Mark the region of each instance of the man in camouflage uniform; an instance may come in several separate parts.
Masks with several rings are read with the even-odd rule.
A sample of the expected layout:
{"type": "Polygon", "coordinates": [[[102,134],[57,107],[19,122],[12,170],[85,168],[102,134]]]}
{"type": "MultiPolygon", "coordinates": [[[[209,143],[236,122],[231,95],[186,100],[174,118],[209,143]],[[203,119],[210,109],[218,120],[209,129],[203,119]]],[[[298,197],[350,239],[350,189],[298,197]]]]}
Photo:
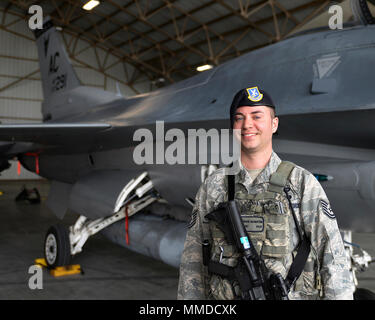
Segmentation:
{"type": "MultiPolygon", "coordinates": [[[[310,172],[293,164],[287,178],[284,182],[289,191],[289,201],[277,188],[277,174],[282,161],[272,149],[272,135],[277,131],[278,119],[275,115],[275,107],[270,95],[255,87],[240,90],[235,96],[230,109],[231,126],[235,129],[241,129],[241,159],[237,163],[239,170],[235,177],[235,198],[247,231],[251,240],[268,268],[275,273],[279,273],[285,278],[296,254],[296,250],[301,239],[301,232],[305,234],[311,243],[310,252],[302,273],[290,288],[288,299],[353,299],[351,277],[343,243],[334,214],[331,209],[326,194],[317,180],[310,172]],[[294,220],[290,210],[294,210],[294,216],[298,221],[294,220]]],[[[228,183],[225,168],[220,168],[207,177],[197,193],[181,261],[178,291],[178,299],[234,299],[239,297],[238,283],[209,272],[203,264],[202,243],[209,234],[211,246],[210,256],[211,260],[233,267],[237,264],[238,253],[226,241],[224,235],[214,223],[206,219],[205,215],[215,210],[222,203],[228,201],[228,183]]]]}

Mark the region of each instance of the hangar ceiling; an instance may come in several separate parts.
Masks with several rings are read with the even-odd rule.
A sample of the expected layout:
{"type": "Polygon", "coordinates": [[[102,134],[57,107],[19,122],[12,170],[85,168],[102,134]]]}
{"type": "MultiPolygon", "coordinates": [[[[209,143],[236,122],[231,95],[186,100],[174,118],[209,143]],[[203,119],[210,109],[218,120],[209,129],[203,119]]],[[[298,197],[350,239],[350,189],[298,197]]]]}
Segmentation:
{"type": "Polygon", "coordinates": [[[32,5],[41,5],[44,16],[49,15],[57,26],[61,27],[63,34],[69,35],[69,40],[65,43],[72,60],[85,49],[76,49],[77,39],[88,41],[90,49],[95,51],[100,49],[111,55],[115,56],[117,60],[109,62],[106,58],[100,59],[97,54],[98,70],[104,74],[116,65],[125,62],[132,65],[134,70],[125,83],[130,84],[141,76],[145,76],[152,82],[161,85],[179,81],[197,73],[196,67],[203,64],[217,65],[250,51],[279,41],[327,9],[332,1],[312,0],[229,0],[106,0],[90,11],[83,10],[82,5],[88,1],[66,0],[31,1],[23,0],[1,0],[0,10],[3,14],[0,29],[12,32],[11,25],[20,21],[29,19],[28,8],[32,5]],[[5,22],[7,13],[17,16],[17,21],[5,22]]]}

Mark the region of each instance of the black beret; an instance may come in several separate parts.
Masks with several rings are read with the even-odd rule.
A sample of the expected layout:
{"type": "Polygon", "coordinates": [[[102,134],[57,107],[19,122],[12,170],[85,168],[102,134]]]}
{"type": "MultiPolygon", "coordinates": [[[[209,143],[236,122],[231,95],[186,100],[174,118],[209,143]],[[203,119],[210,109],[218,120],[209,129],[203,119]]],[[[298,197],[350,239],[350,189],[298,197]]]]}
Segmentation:
{"type": "Polygon", "coordinates": [[[234,115],[238,107],[243,106],[267,106],[275,109],[275,105],[272,100],[269,94],[268,94],[263,90],[258,89],[258,87],[252,87],[248,88],[242,89],[236,93],[232,102],[230,109],[230,121],[233,126],[234,115]]]}

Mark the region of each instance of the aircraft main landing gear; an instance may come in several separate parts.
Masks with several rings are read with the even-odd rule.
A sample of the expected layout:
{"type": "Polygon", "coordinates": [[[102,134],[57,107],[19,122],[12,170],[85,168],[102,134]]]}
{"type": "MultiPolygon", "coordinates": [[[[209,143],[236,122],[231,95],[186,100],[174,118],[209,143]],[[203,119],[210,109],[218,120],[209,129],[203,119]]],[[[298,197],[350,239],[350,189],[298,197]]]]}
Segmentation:
{"type": "Polygon", "coordinates": [[[97,233],[112,224],[126,217],[130,217],[160,198],[153,189],[153,185],[151,180],[146,179],[147,173],[146,171],[135,179],[132,179],[123,189],[118,197],[111,216],[101,218],[94,220],[90,220],[86,217],[81,215],[73,226],[68,229],[61,225],[56,225],[49,228],[45,238],[44,247],[44,253],[46,262],[49,268],[54,268],[60,266],[67,266],[72,256],[82,251],[82,249],[89,237],[97,233]],[[122,209],[126,206],[126,211],[122,209]]]}
{"type": "Polygon", "coordinates": [[[68,265],[71,257],[70,246],[69,234],[67,229],[63,226],[60,223],[49,228],[46,234],[44,245],[44,253],[46,262],[49,267],[54,268],[58,266],[63,266],[68,265]]]}
{"type": "Polygon", "coordinates": [[[368,253],[357,245],[352,242],[352,232],[349,230],[341,230],[341,234],[348,259],[350,262],[351,279],[353,286],[353,292],[354,300],[375,300],[375,293],[367,289],[363,288],[358,288],[358,281],[356,275],[357,272],[361,272],[365,271],[374,260],[372,258],[368,253]],[[354,247],[360,253],[354,254],[354,247]]]}

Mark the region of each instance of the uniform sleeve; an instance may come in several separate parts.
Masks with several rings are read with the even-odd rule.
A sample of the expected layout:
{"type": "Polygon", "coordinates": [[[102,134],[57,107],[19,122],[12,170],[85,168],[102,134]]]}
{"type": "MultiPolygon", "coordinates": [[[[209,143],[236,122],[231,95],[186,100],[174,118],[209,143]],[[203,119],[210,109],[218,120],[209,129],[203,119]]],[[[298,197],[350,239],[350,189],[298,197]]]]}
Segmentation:
{"type": "Polygon", "coordinates": [[[328,300],[353,300],[353,295],[350,270],[343,243],[335,215],[332,210],[328,199],[321,185],[312,174],[305,175],[305,182],[302,188],[301,211],[304,222],[304,226],[307,236],[311,239],[311,244],[317,255],[319,263],[320,270],[319,270],[322,283],[323,295],[323,299],[328,300]]]}
{"type": "Polygon", "coordinates": [[[197,299],[205,299],[205,287],[202,251],[202,235],[201,218],[202,210],[204,210],[205,198],[204,185],[202,185],[197,194],[192,214],[192,218],[188,228],[181,260],[177,299],[184,299],[188,300],[197,299]]]}

